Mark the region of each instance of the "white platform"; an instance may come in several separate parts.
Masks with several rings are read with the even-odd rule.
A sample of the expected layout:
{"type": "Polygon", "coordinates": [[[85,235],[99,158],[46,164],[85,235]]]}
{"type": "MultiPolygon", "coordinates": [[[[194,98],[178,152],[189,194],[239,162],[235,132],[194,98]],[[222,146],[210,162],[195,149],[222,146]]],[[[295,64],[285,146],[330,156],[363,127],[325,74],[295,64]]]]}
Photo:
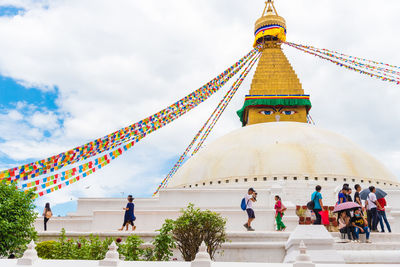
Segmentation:
{"type": "MultiPolygon", "coordinates": [[[[387,214],[391,224],[394,234],[385,234],[375,233],[371,235],[372,244],[340,244],[333,241],[338,238],[338,234],[319,233],[320,230],[305,231],[299,237],[299,232],[295,232],[290,236],[298,224],[298,218],[295,212],[295,205],[290,200],[294,200],[297,205],[304,205],[308,201],[315,186],[315,182],[303,183],[288,181],[279,181],[272,183],[258,184],[254,186],[258,193],[258,200],[254,205],[256,217],[253,226],[257,232],[247,232],[243,226],[247,219],[247,214],[240,209],[240,202],[247,190],[246,188],[230,187],[223,186],[211,188],[181,189],[169,189],[161,191],[158,198],[140,199],[135,199],[135,209],[137,232],[146,242],[150,242],[166,219],[175,219],[180,215],[181,209],[192,203],[197,207],[217,212],[227,219],[227,230],[229,242],[225,243],[216,258],[219,261],[252,262],[292,262],[297,254],[297,247],[301,238],[309,246],[311,255],[318,263],[398,263],[400,247],[400,227],[400,190],[394,189],[385,189],[388,193],[387,201],[392,206],[387,209],[387,214]],[[287,227],[287,232],[274,232],[274,218],[273,199],[275,195],[280,195],[288,209],[285,214],[284,221],[287,227]],[[370,253],[379,250],[383,257],[377,257],[370,253]],[[322,258],[317,255],[329,255],[322,258]],[[307,234],[314,237],[307,239],[307,234]]],[[[92,233],[101,237],[125,237],[132,233],[118,232],[117,229],[121,227],[124,212],[122,208],[126,206],[126,199],[95,199],[79,199],[76,212],[65,217],[52,217],[48,223],[49,232],[42,232],[43,218],[37,219],[35,226],[39,233],[40,240],[53,240],[57,239],[61,229],[65,228],[69,237],[87,236],[92,233]]],[[[336,184],[322,183],[323,189],[324,205],[334,205],[337,193],[336,184]]],[[[176,249],[174,256],[180,259],[180,255],[176,249]]]]}

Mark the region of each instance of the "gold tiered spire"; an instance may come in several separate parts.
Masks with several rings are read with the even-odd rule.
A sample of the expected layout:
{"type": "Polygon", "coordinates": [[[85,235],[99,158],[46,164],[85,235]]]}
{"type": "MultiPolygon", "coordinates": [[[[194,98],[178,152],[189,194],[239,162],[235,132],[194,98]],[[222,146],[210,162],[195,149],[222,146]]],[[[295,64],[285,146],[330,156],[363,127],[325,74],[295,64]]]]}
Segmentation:
{"type": "Polygon", "coordinates": [[[273,48],[268,48],[264,50],[260,59],[253,78],[250,91],[250,95],[270,95],[293,94],[304,94],[304,91],[300,82],[295,72],[280,47],[273,48]]]}
{"type": "Polygon", "coordinates": [[[308,111],[311,107],[311,103],[308,95],[304,95],[304,91],[300,82],[295,72],[281,49],[281,42],[286,41],[286,23],[284,19],[277,14],[274,4],[272,0],[268,0],[265,7],[261,18],[256,21],[255,30],[255,41],[254,45],[260,47],[262,54],[260,59],[252,82],[250,91],[245,100],[244,107],[237,112],[244,125],[248,125],[267,122],[284,121],[307,122],[308,111]]]}

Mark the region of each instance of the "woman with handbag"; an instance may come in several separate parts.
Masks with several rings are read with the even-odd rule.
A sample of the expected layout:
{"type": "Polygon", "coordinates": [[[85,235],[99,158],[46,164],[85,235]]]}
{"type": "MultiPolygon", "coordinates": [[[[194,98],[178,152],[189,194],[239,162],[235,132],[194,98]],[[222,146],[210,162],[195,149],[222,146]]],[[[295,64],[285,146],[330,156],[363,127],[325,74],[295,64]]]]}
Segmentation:
{"type": "Polygon", "coordinates": [[[283,215],[284,217],[284,212],[286,211],[286,207],[282,204],[281,198],[277,195],[275,197],[276,204],[275,202],[275,207],[274,207],[276,211],[275,216],[276,223],[277,227],[277,231],[283,231],[287,228],[286,227],[282,221],[283,215]]]}
{"type": "Polygon", "coordinates": [[[47,231],[47,223],[52,216],[52,212],[50,207],[50,203],[46,203],[45,206],[43,213],[44,221],[44,231],[47,231]]]}

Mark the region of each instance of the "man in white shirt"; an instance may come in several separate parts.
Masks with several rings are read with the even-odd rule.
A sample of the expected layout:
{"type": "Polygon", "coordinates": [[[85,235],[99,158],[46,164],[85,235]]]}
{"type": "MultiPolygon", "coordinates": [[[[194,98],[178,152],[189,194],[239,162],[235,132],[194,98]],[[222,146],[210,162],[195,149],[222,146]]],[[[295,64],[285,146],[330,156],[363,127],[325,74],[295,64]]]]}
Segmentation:
{"type": "Polygon", "coordinates": [[[377,231],[378,217],[377,210],[377,206],[381,207],[380,206],[379,202],[377,200],[376,193],[375,195],[376,189],[374,186],[370,186],[369,188],[370,192],[367,198],[366,202],[368,215],[367,213],[368,221],[368,226],[370,227],[371,231],[377,231]]]}
{"type": "Polygon", "coordinates": [[[248,219],[247,223],[244,224],[244,227],[249,231],[254,231],[255,229],[251,227],[251,223],[255,218],[255,214],[253,208],[253,202],[256,202],[257,193],[256,192],[253,188],[249,188],[248,192],[245,196],[246,206],[246,211],[248,215],[248,219]]]}

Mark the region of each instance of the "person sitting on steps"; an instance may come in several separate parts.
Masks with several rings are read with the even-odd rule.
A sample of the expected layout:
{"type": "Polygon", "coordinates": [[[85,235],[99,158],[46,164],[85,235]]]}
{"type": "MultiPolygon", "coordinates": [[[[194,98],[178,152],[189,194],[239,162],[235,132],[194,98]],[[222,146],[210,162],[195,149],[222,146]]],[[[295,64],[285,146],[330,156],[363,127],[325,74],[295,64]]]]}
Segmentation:
{"type": "Polygon", "coordinates": [[[371,243],[369,239],[370,233],[369,226],[368,228],[368,223],[365,219],[361,214],[361,210],[359,209],[358,209],[354,211],[354,216],[355,217],[351,218],[351,222],[354,228],[355,237],[357,242],[361,242],[359,240],[359,234],[361,233],[365,233],[366,235],[366,241],[367,243],[371,243]]]}

